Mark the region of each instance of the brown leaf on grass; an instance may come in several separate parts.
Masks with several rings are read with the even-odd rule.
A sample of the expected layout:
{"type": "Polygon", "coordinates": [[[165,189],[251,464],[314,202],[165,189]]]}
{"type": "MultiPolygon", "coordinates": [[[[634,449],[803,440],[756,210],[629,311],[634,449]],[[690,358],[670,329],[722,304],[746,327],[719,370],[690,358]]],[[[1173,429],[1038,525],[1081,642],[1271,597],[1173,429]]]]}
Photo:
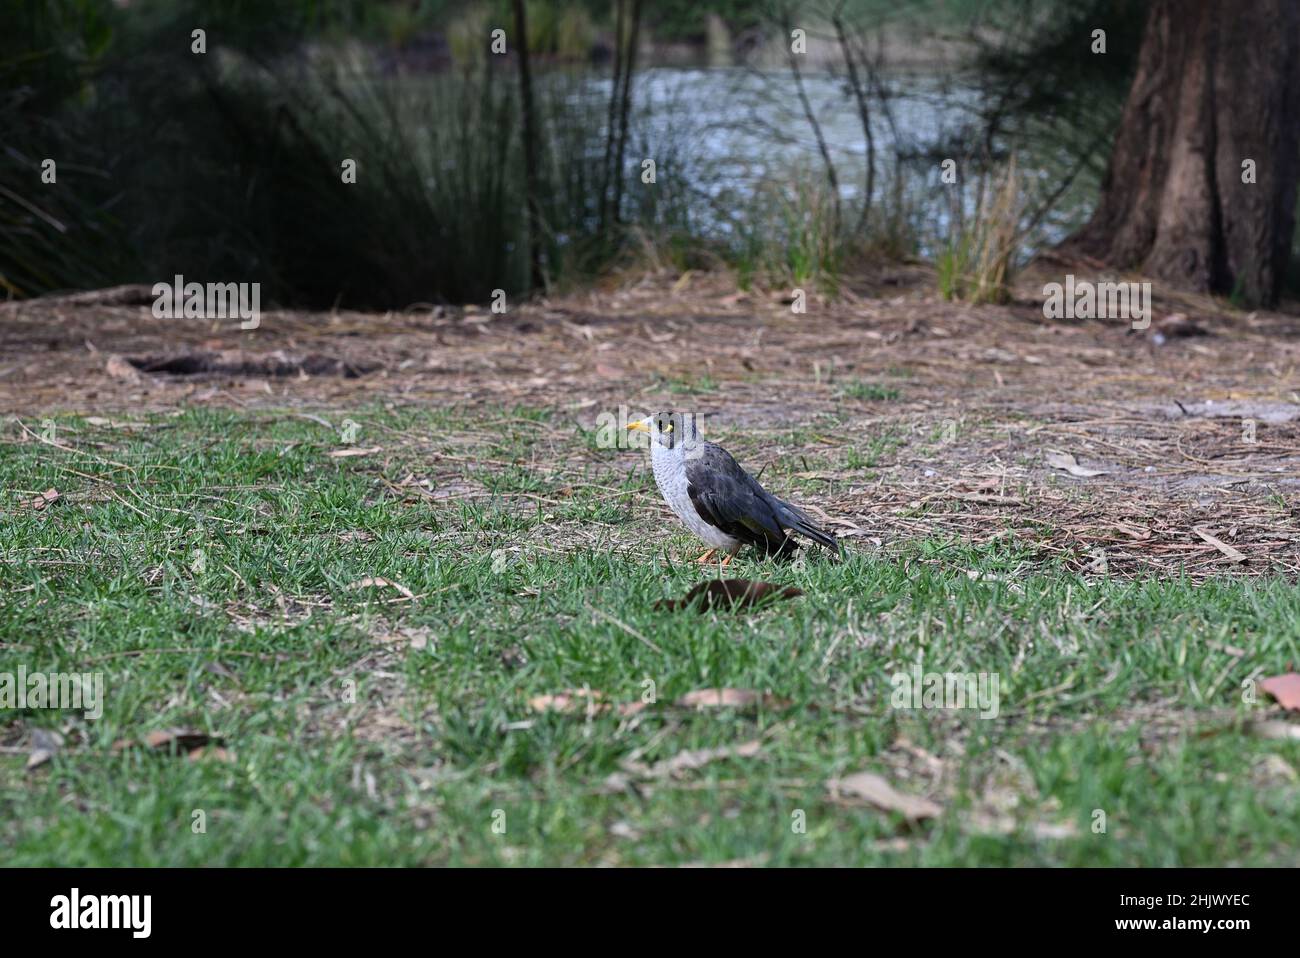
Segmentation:
{"type": "Polygon", "coordinates": [[[1090,469],[1080,465],[1073,454],[1058,450],[1050,450],[1045,458],[1047,465],[1051,467],[1063,470],[1073,476],[1085,478],[1106,474],[1107,470],[1090,469]]]}
{"type": "Polygon", "coordinates": [[[350,447],[331,450],[327,455],[332,458],[345,458],[358,457],[377,453],[382,451],[382,447],[368,447],[364,448],[350,447]]]}
{"type": "Polygon", "coordinates": [[[1300,674],[1292,673],[1285,674],[1262,679],[1259,683],[1261,690],[1273,697],[1284,709],[1293,710],[1300,710],[1300,674]]]}
{"type": "Polygon", "coordinates": [[[62,496],[57,489],[51,487],[44,492],[39,494],[29,501],[28,504],[32,509],[39,511],[44,509],[62,496]]]}
{"type": "Polygon", "coordinates": [[[188,728],[172,728],[148,733],[142,740],[120,739],[114,742],[111,748],[112,753],[120,753],[128,749],[141,746],[155,753],[177,755],[183,753],[188,754],[207,745],[222,745],[222,739],[199,730],[188,728]]]}
{"type": "Polygon", "coordinates": [[[588,689],[569,689],[558,693],[537,696],[530,698],[528,704],[533,711],[555,711],[566,714],[598,715],[613,711],[622,716],[634,715],[646,706],[642,702],[610,703],[602,691],[588,689]]]}
{"type": "Polygon", "coordinates": [[[943,811],[939,805],[925,798],[900,793],[882,777],[870,772],[860,772],[841,779],[832,779],[826,783],[833,795],[863,800],[882,810],[899,812],[913,822],[937,817],[943,811]]]}
{"type": "Polygon", "coordinates": [[[206,745],[213,741],[212,737],[208,734],[199,730],[186,728],[174,728],[151,732],[146,735],[144,741],[149,748],[159,751],[169,751],[173,748],[183,750],[188,752],[206,745]]]}
{"type": "Polygon", "coordinates": [[[633,761],[622,762],[623,769],[629,773],[646,778],[659,778],[676,777],[684,772],[696,770],[712,762],[723,759],[737,757],[753,757],[761,753],[761,740],[752,740],[735,746],[725,746],[716,748],[682,751],[668,759],[649,765],[633,761]]]}
{"type": "Polygon", "coordinates": [[[654,609],[661,611],[674,611],[692,607],[701,612],[718,607],[734,611],[755,606],[767,600],[789,599],[804,595],[802,590],[792,587],[782,587],[773,583],[742,579],[717,579],[696,585],[681,600],[661,600],[655,603],[654,609]]]}
{"type": "Polygon", "coordinates": [[[228,762],[233,761],[233,754],[221,747],[213,746],[193,748],[187,754],[188,761],[207,761],[228,762]]]}
{"type": "Polygon", "coordinates": [[[706,688],[687,693],[676,700],[675,705],[681,708],[710,708],[729,707],[742,708],[758,706],[775,707],[783,707],[789,704],[787,700],[781,699],[770,694],[747,689],[731,688],[706,688]]]}
{"type": "Polygon", "coordinates": [[[414,599],[415,597],[411,590],[397,582],[380,577],[367,577],[345,586],[350,590],[358,590],[373,587],[385,587],[392,588],[408,599],[414,599]]]}
{"type": "Polygon", "coordinates": [[[37,728],[32,731],[31,744],[31,749],[25,768],[29,773],[49,762],[61,748],[64,742],[63,736],[55,731],[41,728],[37,728]]]}

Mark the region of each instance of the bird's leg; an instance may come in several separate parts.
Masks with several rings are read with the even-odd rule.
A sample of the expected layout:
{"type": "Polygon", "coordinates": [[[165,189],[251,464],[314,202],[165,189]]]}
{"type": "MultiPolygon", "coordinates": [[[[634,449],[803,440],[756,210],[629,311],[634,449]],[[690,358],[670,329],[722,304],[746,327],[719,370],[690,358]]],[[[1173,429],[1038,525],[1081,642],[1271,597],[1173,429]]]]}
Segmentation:
{"type": "Polygon", "coordinates": [[[720,565],[721,568],[727,568],[735,557],[739,550],[739,547],[736,549],[729,551],[725,557],[721,560],[720,565]]]}
{"type": "Polygon", "coordinates": [[[707,551],[695,561],[699,564],[704,564],[710,561],[714,555],[718,551],[716,548],[712,548],[707,551]]]}

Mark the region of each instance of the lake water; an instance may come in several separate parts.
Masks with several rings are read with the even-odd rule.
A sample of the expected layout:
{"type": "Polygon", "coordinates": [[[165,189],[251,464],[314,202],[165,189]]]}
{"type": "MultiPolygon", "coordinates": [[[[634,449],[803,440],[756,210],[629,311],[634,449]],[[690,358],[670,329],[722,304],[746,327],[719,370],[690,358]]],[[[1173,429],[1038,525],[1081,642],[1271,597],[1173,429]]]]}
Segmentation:
{"type": "MultiPolygon", "coordinates": [[[[789,71],[762,72],[741,68],[653,68],[637,73],[634,86],[635,146],[645,148],[649,157],[668,157],[708,196],[719,199],[730,193],[749,194],[764,180],[788,180],[794,170],[805,176],[824,176],[824,166],[814,132],[806,116],[795,79],[789,71]]],[[[942,76],[912,73],[885,75],[880,82],[889,92],[889,114],[872,98],[871,126],[876,145],[876,199],[886,187],[900,153],[910,188],[921,191],[936,232],[943,233],[949,214],[952,187],[940,181],[940,164],[946,155],[934,151],[944,142],[964,143],[961,133],[978,122],[979,97],[972,87],[942,76]]],[[[839,191],[844,201],[859,202],[864,191],[867,147],[856,102],[845,81],[822,72],[803,75],[804,92],[817,120],[838,175],[839,191]]],[[[1086,219],[1097,184],[1084,175],[1068,190],[1037,232],[1039,241],[1056,242],[1086,219]]],[[[1018,165],[1028,189],[1045,196],[1066,174],[1072,162],[1065,156],[1044,157],[1041,143],[1034,153],[1018,152],[1018,165]]],[[[590,77],[583,85],[583,94],[605,104],[611,92],[610,77],[590,77]]],[[[962,191],[960,201],[970,212],[976,200],[975,190],[962,191]]],[[[965,159],[955,155],[960,178],[965,159]]]]}

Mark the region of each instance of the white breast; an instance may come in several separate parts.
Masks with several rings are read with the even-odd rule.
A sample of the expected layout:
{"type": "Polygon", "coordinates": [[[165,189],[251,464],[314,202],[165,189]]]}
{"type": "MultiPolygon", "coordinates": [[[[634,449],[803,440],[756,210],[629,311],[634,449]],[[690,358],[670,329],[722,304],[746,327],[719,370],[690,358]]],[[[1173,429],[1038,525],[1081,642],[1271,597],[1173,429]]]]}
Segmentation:
{"type": "Polygon", "coordinates": [[[683,450],[669,450],[652,441],[651,446],[652,465],[657,486],[672,510],[688,529],[712,547],[733,550],[742,545],[741,541],[720,531],[700,517],[689,497],[683,450]]]}

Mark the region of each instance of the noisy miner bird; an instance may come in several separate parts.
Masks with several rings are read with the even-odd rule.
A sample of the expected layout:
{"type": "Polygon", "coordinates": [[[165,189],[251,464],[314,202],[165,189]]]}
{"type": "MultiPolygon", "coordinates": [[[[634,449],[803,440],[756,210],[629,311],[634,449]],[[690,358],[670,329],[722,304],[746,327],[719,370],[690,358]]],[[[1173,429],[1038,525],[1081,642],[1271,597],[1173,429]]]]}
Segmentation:
{"type": "Polygon", "coordinates": [[[694,415],[670,412],[662,412],[628,424],[628,429],[650,433],[652,464],[657,486],[673,512],[696,535],[712,547],[696,561],[708,562],[720,549],[727,553],[721,564],[726,567],[744,545],[753,545],[762,555],[789,558],[799,547],[786,530],[798,533],[840,554],[836,538],[816,526],[800,509],[771,495],[720,446],[700,440],[694,415]]]}

